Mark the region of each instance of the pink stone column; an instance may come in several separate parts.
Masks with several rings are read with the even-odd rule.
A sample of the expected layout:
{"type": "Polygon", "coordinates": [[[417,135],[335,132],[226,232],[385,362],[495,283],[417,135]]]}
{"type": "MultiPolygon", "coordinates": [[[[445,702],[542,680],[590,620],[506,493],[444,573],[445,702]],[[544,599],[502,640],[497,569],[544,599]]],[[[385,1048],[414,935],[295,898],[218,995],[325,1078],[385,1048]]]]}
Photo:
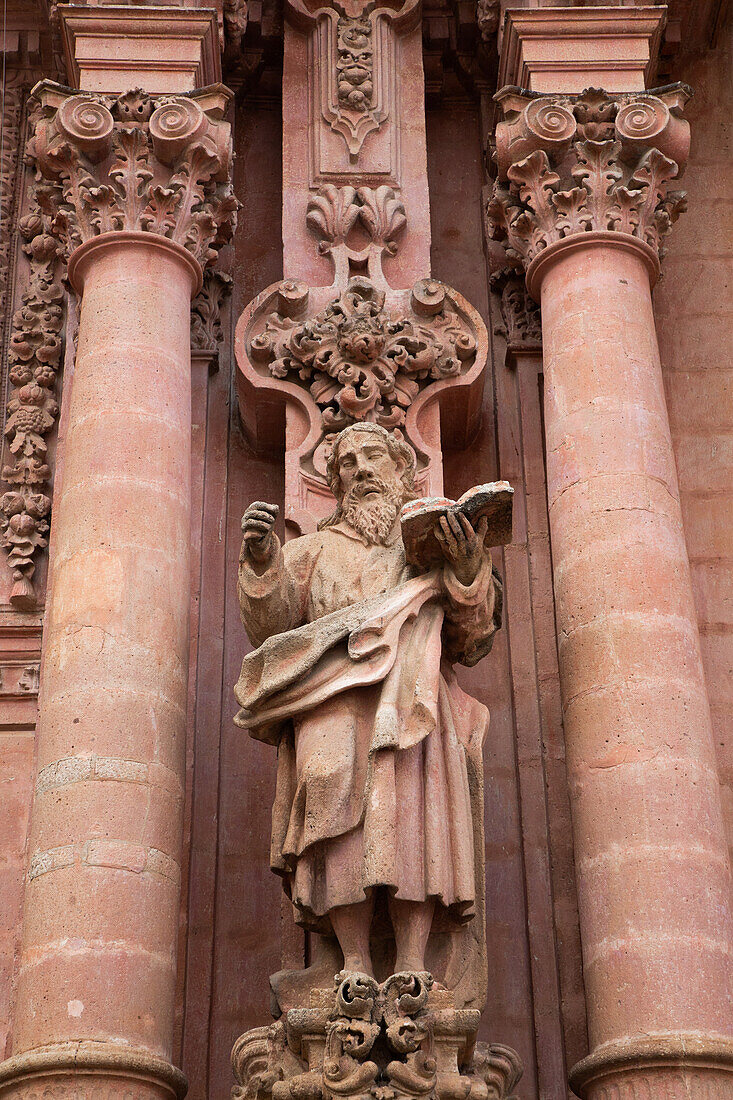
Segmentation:
{"type": "Polygon", "coordinates": [[[710,721],[650,292],[659,270],[655,250],[629,234],[596,231],[567,237],[542,250],[528,266],[527,285],[542,307],[548,492],[568,773],[570,782],[591,1055],[571,1074],[573,1088],[588,1100],[723,1100],[733,1094],[733,1023],[731,886],[710,721]]]}
{"type": "Polygon", "coordinates": [[[189,319],[191,297],[201,285],[201,266],[181,245],[153,234],[127,231],[94,236],[70,256],[68,277],[82,299],[76,364],[70,400],[62,487],[54,502],[51,571],[40,704],[37,769],[21,962],[15,1014],[14,1057],[0,1067],[0,1097],[37,1096],[41,1078],[51,1077],[60,1097],[101,1095],[145,1100],[185,1094],[184,1076],[171,1065],[181,847],[188,654],[191,389],[189,319]]]}

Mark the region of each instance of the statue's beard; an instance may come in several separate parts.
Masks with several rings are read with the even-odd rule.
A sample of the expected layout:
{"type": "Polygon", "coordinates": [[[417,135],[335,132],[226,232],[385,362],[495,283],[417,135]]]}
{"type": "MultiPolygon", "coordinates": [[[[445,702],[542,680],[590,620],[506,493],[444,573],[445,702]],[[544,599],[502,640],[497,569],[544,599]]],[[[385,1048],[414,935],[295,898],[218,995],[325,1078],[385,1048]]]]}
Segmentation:
{"type": "Polygon", "coordinates": [[[403,502],[404,490],[401,482],[387,482],[377,477],[372,477],[367,485],[356,484],[351,487],[344,497],[341,506],[343,520],[370,544],[383,545],[393,528],[403,502]],[[364,498],[364,492],[374,489],[378,489],[379,496],[364,498]]]}

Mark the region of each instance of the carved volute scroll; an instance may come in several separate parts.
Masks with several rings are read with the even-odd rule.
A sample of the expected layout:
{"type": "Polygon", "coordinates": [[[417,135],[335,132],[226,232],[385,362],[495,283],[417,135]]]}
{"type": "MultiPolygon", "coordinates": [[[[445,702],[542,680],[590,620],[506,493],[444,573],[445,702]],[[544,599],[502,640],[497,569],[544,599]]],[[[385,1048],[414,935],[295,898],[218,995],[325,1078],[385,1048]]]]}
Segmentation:
{"type": "MultiPolygon", "coordinates": [[[[59,414],[56,375],[61,361],[63,317],[62,265],[79,245],[110,230],[158,233],[187,248],[205,268],[213,264],[220,246],[231,236],[237,205],[231,189],[231,140],[229,124],[222,120],[230,95],[221,85],[186,95],[152,97],[138,89],[116,97],[72,92],[46,80],[34,89],[35,114],[25,156],[35,169],[34,210],[19,223],[22,245],[30,260],[30,284],[14,317],[9,348],[10,381],[13,387],[9,402],[2,478],[10,487],[0,499],[0,526],[13,575],[12,604],[27,611],[37,606],[33,580],[38,552],[46,546],[51,506],[50,486],[52,472],[47,461],[47,439],[59,414]]],[[[223,289],[209,279],[194,313],[194,337],[216,340],[214,311],[223,289]]]]}
{"type": "Polygon", "coordinates": [[[507,259],[518,269],[527,268],[543,249],[566,237],[591,231],[608,231],[635,236],[660,254],[666,234],[685,206],[685,193],[669,186],[682,175],[689,147],[689,124],[680,116],[691,90],[681,84],[651,92],[610,95],[601,90],[588,89],[579,95],[538,95],[507,87],[495,95],[505,116],[496,131],[496,159],[499,171],[487,211],[489,236],[504,243],[507,259]]]}

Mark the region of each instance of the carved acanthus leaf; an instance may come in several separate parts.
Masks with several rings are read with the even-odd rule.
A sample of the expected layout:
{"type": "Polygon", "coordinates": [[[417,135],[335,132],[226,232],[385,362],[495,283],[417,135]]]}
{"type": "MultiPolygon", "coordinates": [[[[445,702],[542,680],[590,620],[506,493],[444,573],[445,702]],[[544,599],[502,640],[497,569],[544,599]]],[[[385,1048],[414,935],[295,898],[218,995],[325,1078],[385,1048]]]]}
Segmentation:
{"type": "Polygon", "coordinates": [[[205,273],[202,289],[192,302],[191,311],[191,347],[197,350],[217,352],[222,339],[221,309],[226,298],[231,291],[232,279],[228,274],[209,268],[205,273]]]}
{"type": "Polygon", "coordinates": [[[51,226],[67,254],[82,243],[103,232],[125,230],[151,232],[170,238],[189,250],[204,266],[214,261],[217,249],[232,235],[237,205],[230,182],[231,144],[228,124],[220,119],[225,100],[201,93],[152,97],[138,88],[117,97],[87,94],[71,95],[47,81],[36,93],[41,112],[27,147],[27,155],[43,185],[38,194],[44,210],[52,217],[51,226]]]}
{"type": "Polygon", "coordinates": [[[669,182],[680,175],[686,154],[689,128],[680,115],[689,92],[681,85],[655,93],[634,93],[612,96],[593,88],[579,95],[540,96],[529,93],[502,92],[498,95],[508,118],[497,127],[497,157],[499,172],[487,210],[489,236],[504,241],[508,258],[525,267],[547,246],[568,236],[593,230],[624,232],[638,237],[657,250],[683,207],[684,193],[668,192],[669,182]]]}

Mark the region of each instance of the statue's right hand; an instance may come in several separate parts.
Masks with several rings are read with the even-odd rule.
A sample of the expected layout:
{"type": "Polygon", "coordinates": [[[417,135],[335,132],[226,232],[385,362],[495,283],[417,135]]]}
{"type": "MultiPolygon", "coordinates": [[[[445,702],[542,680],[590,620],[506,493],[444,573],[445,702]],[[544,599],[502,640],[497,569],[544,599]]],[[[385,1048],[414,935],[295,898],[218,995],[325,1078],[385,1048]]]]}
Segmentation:
{"type": "Polygon", "coordinates": [[[273,528],[279,512],[279,506],[255,500],[246,510],[241,521],[244,542],[248,553],[256,562],[261,563],[267,561],[272,557],[274,549],[273,528]]]}

